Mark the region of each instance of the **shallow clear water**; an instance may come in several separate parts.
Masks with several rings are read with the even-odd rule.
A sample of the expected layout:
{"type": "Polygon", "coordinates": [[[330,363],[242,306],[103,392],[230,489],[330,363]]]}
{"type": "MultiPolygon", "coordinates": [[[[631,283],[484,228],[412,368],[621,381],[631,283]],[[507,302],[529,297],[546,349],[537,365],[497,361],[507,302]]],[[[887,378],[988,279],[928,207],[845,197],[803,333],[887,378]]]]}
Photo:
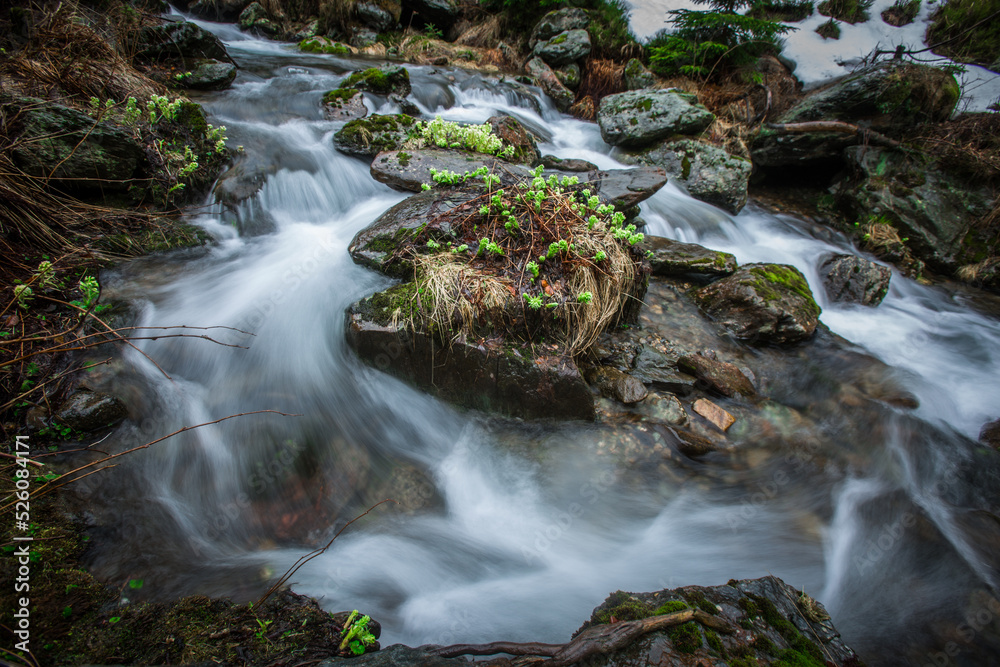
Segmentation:
{"type": "MultiPolygon", "coordinates": [[[[94,554],[94,571],[114,582],[143,577],[149,596],[201,593],[247,597],[366,508],[389,496],[402,506],[381,507],[346,531],[328,552],[296,573],[292,586],[332,609],[362,609],[383,623],[383,644],[516,640],[562,641],[615,589],[642,591],[774,574],[825,602],[847,641],[874,664],[917,663],[943,642],[941,628],[958,622],[976,592],[993,589],[996,574],[961,520],[956,468],[971,456],[978,427],[1000,411],[995,379],[1000,373],[1000,326],[941,289],[920,286],[897,274],[883,306],[871,309],[826,303],[814,267],[825,252],[854,250],[838,235],[752,206],[733,218],[669,185],[642,207],[650,232],[733,252],[739,260],[795,264],[808,277],[830,329],[858,346],[847,363],[835,344],[817,345],[814,359],[786,366],[779,353],[746,349],[720,338],[713,345],[747,360],[776,402],[732,431],[733,451],[696,461],[678,455],[649,433],[596,424],[524,424],[456,410],[358,362],[343,343],[344,309],[353,301],[392,282],[352,263],[346,249],[353,235],[404,196],[371,179],[367,164],[334,151],[330,137],[339,124],[323,120],[319,98],[359,63],[298,53],[270,43],[242,39],[229,45],[243,69],[233,89],[201,98],[214,123],[272,168],[261,193],[235,215],[211,208],[192,216],[219,240],[205,250],[140,260],[104,277],[106,296],[126,301],[140,325],[230,326],[249,332],[215,331],[213,337],[246,349],[175,337],[141,344],[164,371],[128,351],[104,380],[128,398],[136,413],[110,447],[138,444],[188,425],[255,410],[275,410],[299,416],[250,415],[182,434],[131,457],[110,484],[90,485],[96,517],[116,537],[115,548],[94,554]],[[852,398],[837,374],[885,373],[866,353],[898,369],[888,374],[921,400],[915,413],[852,398]]],[[[595,125],[560,116],[549,104],[469,73],[414,67],[415,97],[424,112],[477,123],[498,112],[513,114],[544,136],[543,152],[617,166],[595,125]]],[[[991,644],[981,635],[958,661],[973,665],[991,644]]],[[[674,326],[653,308],[648,327],[674,326]]]]}

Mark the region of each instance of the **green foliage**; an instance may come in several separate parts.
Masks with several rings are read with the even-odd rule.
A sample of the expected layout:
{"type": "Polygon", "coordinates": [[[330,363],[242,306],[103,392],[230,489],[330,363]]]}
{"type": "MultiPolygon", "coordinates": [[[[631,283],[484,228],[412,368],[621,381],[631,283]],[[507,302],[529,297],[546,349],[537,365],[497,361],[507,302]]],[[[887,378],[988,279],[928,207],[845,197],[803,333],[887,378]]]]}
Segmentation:
{"type": "Polygon", "coordinates": [[[869,18],[868,10],[874,2],[874,0],[826,0],[819,4],[817,8],[820,14],[841,20],[853,24],[866,22],[869,18]]]}
{"type": "Polygon", "coordinates": [[[921,6],[921,0],[896,0],[891,6],[882,12],[881,16],[885,22],[898,27],[904,26],[913,22],[919,13],[921,6]]]}
{"type": "Polygon", "coordinates": [[[175,120],[182,105],[183,101],[181,98],[175,98],[172,102],[165,96],[153,94],[147,104],[147,109],[149,113],[149,124],[154,125],[162,121],[171,122],[175,120]]]}
{"type": "Polygon", "coordinates": [[[663,76],[682,75],[706,79],[715,73],[748,65],[761,55],[778,50],[777,37],[796,29],[776,22],[737,13],[750,5],[752,0],[695,0],[699,4],[711,4],[712,11],[700,11],[681,9],[669,11],[675,32],[658,34],[648,45],[651,70],[663,76]]]}
{"type": "Polygon", "coordinates": [[[32,288],[26,285],[16,285],[13,289],[14,295],[19,307],[26,310],[28,309],[34,294],[32,288]]]}
{"type": "Polygon", "coordinates": [[[424,32],[429,38],[439,40],[443,39],[443,34],[442,30],[438,28],[432,23],[429,23],[424,26],[424,32]]]}
{"type": "Polygon", "coordinates": [[[418,144],[465,150],[503,157],[510,157],[515,149],[511,146],[505,146],[500,138],[493,134],[492,128],[489,124],[475,125],[464,125],[450,121],[445,121],[438,115],[434,120],[427,122],[421,121],[416,124],[413,137],[418,144]]]}
{"type": "Polygon", "coordinates": [[[604,0],[588,11],[591,20],[587,28],[591,38],[593,57],[615,59],[626,59],[631,57],[631,51],[627,47],[637,44],[637,40],[631,29],[629,19],[630,6],[623,0],[604,0]]]}
{"type": "Polygon", "coordinates": [[[360,655],[364,653],[366,648],[376,644],[376,639],[367,627],[371,617],[365,615],[358,618],[358,614],[357,610],[353,610],[348,619],[342,632],[342,637],[339,649],[342,651],[349,649],[353,655],[360,655]]]}
{"type": "Polygon", "coordinates": [[[930,26],[927,33],[927,43],[941,45],[934,52],[962,62],[978,64],[987,67],[996,68],[997,56],[1000,52],[1000,21],[987,19],[1000,10],[1000,0],[950,0],[941,4],[932,17],[930,26]]]}
{"type": "Polygon", "coordinates": [[[801,21],[809,17],[815,10],[814,2],[810,0],[755,0],[747,13],[751,17],[784,22],[794,22],[801,21]]]}
{"type": "Polygon", "coordinates": [[[841,32],[838,22],[832,18],[822,24],[814,31],[825,39],[839,39],[841,32]]]}

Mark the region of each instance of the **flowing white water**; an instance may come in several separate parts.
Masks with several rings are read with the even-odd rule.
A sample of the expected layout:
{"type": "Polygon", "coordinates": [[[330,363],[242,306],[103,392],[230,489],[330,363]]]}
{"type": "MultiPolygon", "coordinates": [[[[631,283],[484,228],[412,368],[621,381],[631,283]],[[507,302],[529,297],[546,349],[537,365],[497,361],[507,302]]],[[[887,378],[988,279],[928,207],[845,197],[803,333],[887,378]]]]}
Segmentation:
{"type": "MultiPolygon", "coordinates": [[[[118,434],[123,443],[144,441],[188,425],[252,410],[276,409],[302,417],[254,415],[185,434],[133,458],[137,489],[151,500],[120,519],[134,532],[115,553],[98,557],[98,570],[115,582],[147,572],[152,592],[238,594],[260,584],[259,573],[279,573],[351,517],[388,495],[412,489],[412,511],[377,510],[294,576],[293,589],[318,597],[328,609],[361,608],[383,622],[383,642],[432,643],[511,640],[563,641],[614,589],[649,590],[774,574],[826,601],[845,637],[875,663],[891,664],[916,636],[903,632],[957,612],[966,591],[995,583],[974,556],[969,536],[953,524],[938,481],[966,455],[981,423],[998,415],[995,379],[1000,371],[1000,326],[945,293],[894,275],[891,293],[877,310],[826,303],[815,272],[818,258],[832,250],[854,252],[841,237],[752,207],[733,218],[669,185],[642,207],[649,231],[730,251],[741,261],[792,263],[807,275],[831,329],[909,375],[907,387],[922,400],[915,419],[883,407],[878,423],[838,430],[835,410],[826,415],[823,455],[775,451],[750,439],[737,444],[747,458],[627,465],[607,451],[627,447],[626,435],[591,424],[520,425],[460,412],[357,362],[343,343],[344,308],[391,281],[351,263],[346,248],[353,235],[404,196],[370,179],[367,165],[334,151],[330,135],[339,125],[322,119],[319,100],[356,63],[293,53],[252,39],[229,43],[244,69],[232,90],[203,98],[214,124],[228,126],[232,144],[243,144],[272,167],[264,187],[239,220],[258,234],[238,236],[221,213],[196,218],[223,240],[200,255],[148,259],[123,269],[107,293],[132,303],[142,325],[232,326],[254,333],[224,338],[249,349],[221,348],[195,339],[148,341],[141,347],[174,379],[170,380],[138,354],[127,354],[116,381],[133,388],[142,419],[118,434]],[[896,605],[890,615],[871,598],[876,588],[896,605]]],[[[543,151],[618,166],[595,126],[558,115],[549,104],[468,73],[411,68],[421,110],[476,123],[499,111],[515,115],[544,136],[543,151]]]]}

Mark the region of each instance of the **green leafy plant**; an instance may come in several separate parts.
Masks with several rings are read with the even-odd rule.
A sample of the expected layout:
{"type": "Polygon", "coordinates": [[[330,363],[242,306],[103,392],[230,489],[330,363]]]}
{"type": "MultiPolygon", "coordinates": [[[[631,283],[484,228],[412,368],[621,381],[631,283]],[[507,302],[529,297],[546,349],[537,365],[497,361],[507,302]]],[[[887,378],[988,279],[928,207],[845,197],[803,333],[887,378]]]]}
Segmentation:
{"type": "Polygon", "coordinates": [[[412,143],[417,146],[430,145],[446,148],[452,148],[505,157],[513,155],[514,148],[510,146],[504,146],[503,141],[493,133],[492,127],[488,124],[476,125],[464,125],[450,121],[444,121],[438,114],[433,121],[419,121],[414,128],[412,143]]]}
{"type": "Polygon", "coordinates": [[[650,65],[655,72],[665,76],[678,74],[705,79],[721,69],[734,69],[749,64],[762,54],[777,50],[777,41],[780,36],[796,29],[777,22],[740,13],[752,4],[752,0],[693,0],[698,5],[708,4],[712,8],[707,11],[679,9],[669,11],[675,31],[671,33],[660,33],[649,43],[650,65]]]}
{"type": "Polygon", "coordinates": [[[826,0],[818,4],[817,9],[820,14],[834,18],[853,24],[866,22],[869,18],[868,11],[874,3],[874,0],[826,0]]]}
{"type": "Polygon", "coordinates": [[[29,307],[34,294],[32,288],[26,285],[15,285],[13,289],[14,295],[18,305],[22,309],[27,310],[29,307]]]}
{"type": "Polygon", "coordinates": [[[367,627],[371,617],[364,615],[359,617],[357,610],[353,610],[344,626],[341,642],[338,649],[342,652],[348,650],[355,655],[362,655],[368,647],[373,646],[377,640],[367,627]]]}

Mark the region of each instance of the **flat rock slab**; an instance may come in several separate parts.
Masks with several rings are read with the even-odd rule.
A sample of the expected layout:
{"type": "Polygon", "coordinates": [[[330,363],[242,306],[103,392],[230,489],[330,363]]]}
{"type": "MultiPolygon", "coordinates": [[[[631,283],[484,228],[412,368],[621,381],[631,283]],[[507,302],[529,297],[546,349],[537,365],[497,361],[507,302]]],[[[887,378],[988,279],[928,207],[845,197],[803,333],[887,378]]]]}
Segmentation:
{"type": "Polygon", "coordinates": [[[609,144],[626,147],[639,148],[677,134],[696,135],[706,129],[714,120],[714,115],[696,102],[693,96],[671,90],[644,89],[609,95],[601,100],[597,117],[603,139],[609,144]]]}
{"type": "Polygon", "coordinates": [[[698,276],[706,278],[716,278],[731,275],[739,268],[735,257],[731,254],[709,249],[696,244],[685,243],[661,237],[646,235],[643,246],[653,254],[650,260],[653,275],[669,277],[685,277],[698,276]]]}
{"type": "Polygon", "coordinates": [[[699,398],[693,404],[692,409],[698,414],[707,420],[722,431],[727,431],[736,421],[734,417],[724,409],[712,402],[706,399],[699,398]]]}
{"type": "Polygon", "coordinates": [[[368,110],[364,102],[364,93],[355,89],[344,89],[340,88],[324,96],[323,107],[324,115],[328,120],[339,121],[348,121],[360,119],[367,116],[368,110]]]}
{"type": "MultiPolygon", "coordinates": [[[[514,164],[492,156],[439,149],[421,149],[412,151],[400,150],[387,151],[377,155],[371,164],[371,174],[377,180],[399,190],[420,192],[424,183],[434,183],[430,169],[454,172],[460,174],[471,173],[484,165],[501,178],[501,188],[530,178],[530,171],[526,166],[514,164]]],[[[547,169],[542,175],[578,176],[582,187],[588,187],[595,191],[604,203],[611,204],[620,209],[630,208],[650,197],[666,184],[667,178],[664,169],[653,167],[640,167],[633,169],[611,170],[601,170],[582,173],[547,169]]]]}
{"type": "Polygon", "coordinates": [[[698,290],[692,296],[701,309],[739,339],[758,345],[793,343],[809,338],[815,330],[821,312],[803,275],[792,266],[769,264],[750,264],[742,267],[735,273],[698,290]]]}
{"type": "Polygon", "coordinates": [[[405,301],[413,290],[411,285],[403,284],[354,303],[347,310],[346,336],[348,344],[364,362],[407,382],[442,399],[464,407],[526,419],[575,419],[592,421],[596,414],[592,393],[573,360],[561,354],[557,347],[535,346],[536,353],[508,345],[491,348],[471,343],[457,342],[445,347],[430,333],[412,329],[396,311],[406,307],[405,301]]]}
{"type": "Polygon", "coordinates": [[[699,354],[681,356],[678,361],[679,369],[694,376],[707,386],[710,391],[728,397],[742,396],[747,397],[753,397],[758,393],[750,381],[739,368],[730,363],[718,360],[699,354]]]}

